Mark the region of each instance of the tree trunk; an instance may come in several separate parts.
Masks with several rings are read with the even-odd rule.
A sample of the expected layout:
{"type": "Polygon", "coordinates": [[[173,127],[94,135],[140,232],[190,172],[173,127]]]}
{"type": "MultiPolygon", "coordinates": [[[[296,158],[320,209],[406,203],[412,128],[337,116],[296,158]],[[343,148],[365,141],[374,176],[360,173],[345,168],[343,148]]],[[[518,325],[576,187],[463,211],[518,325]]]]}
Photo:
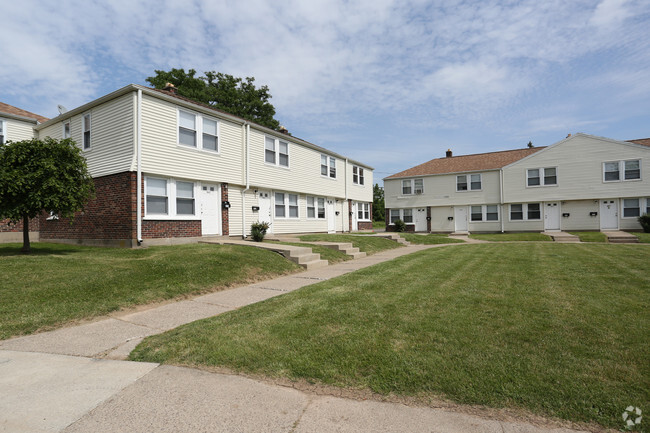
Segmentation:
{"type": "Polygon", "coordinates": [[[21,250],[22,253],[30,253],[31,251],[29,235],[29,219],[27,215],[23,215],[23,246],[21,250]]]}

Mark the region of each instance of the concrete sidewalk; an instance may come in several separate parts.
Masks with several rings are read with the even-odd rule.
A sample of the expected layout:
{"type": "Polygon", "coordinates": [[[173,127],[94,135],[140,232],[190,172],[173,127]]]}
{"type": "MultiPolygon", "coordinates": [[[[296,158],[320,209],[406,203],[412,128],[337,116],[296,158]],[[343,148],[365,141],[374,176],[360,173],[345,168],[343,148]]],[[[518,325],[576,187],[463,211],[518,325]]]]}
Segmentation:
{"type": "Polygon", "coordinates": [[[352,400],[329,396],[320,396],[239,376],[211,373],[192,369],[122,361],[144,337],[163,332],[189,322],[216,315],[379,263],[422,250],[463,244],[415,245],[381,252],[371,256],[342,263],[135,312],[114,315],[94,322],[0,342],[0,432],[199,432],[410,432],[567,432],[571,430],[535,427],[531,424],[493,420],[447,410],[407,406],[402,404],[352,400]]]}

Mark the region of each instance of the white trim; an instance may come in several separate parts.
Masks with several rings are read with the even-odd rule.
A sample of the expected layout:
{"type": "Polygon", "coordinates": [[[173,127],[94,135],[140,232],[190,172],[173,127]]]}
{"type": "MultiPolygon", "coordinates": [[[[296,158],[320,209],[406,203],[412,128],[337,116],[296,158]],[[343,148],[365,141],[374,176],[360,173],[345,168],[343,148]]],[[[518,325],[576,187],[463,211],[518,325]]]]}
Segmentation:
{"type": "Polygon", "coordinates": [[[644,200],[643,197],[632,197],[628,198],[621,198],[621,206],[620,219],[637,219],[639,216],[644,214],[648,206],[648,202],[650,202],[650,198],[644,200]],[[638,200],[639,215],[635,216],[625,216],[625,208],[626,210],[625,201],[627,200],[638,200]],[[646,205],[644,208],[643,203],[645,201],[646,205]]]}
{"type": "MultiPolygon", "coordinates": [[[[401,208],[397,209],[393,208],[389,209],[388,224],[389,225],[394,225],[390,213],[393,211],[398,211],[399,213],[399,219],[403,221],[406,224],[414,224],[415,222],[415,213],[412,211],[418,208],[401,208]],[[404,219],[404,211],[409,209],[412,213],[411,217],[412,221],[407,223],[404,219]]],[[[369,220],[364,220],[367,221],[371,221],[369,220]]]]}
{"type": "Polygon", "coordinates": [[[510,203],[508,209],[508,221],[516,223],[518,222],[535,221],[542,221],[542,213],[543,211],[542,206],[542,202],[533,202],[529,203],[510,203]],[[528,208],[530,204],[535,204],[539,205],[539,209],[540,217],[538,218],[529,218],[528,216],[529,212],[528,208]],[[512,219],[512,205],[522,205],[522,219],[512,219]]]}
{"type": "MultiPolygon", "coordinates": [[[[201,220],[198,210],[197,201],[197,193],[199,189],[196,181],[190,180],[170,178],[156,176],[144,175],[144,203],[145,211],[143,220],[201,220]],[[148,195],[148,179],[163,180],[166,182],[167,214],[150,214],[148,210],[147,199],[148,195]],[[177,214],[177,182],[191,183],[193,187],[194,214],[177,214]]],[[[215,186],[219,197],[220,197],[219,185],[215,183],[208,183],[215,186]]]]}
{"type": "Polygon", "coordinates": [[[86,152],[92,150],[92,143],[93,139],[92,126],[93,122],[92,119],[92,115],[91,111],[86,113],[82,114],[82,126],[81,130],[82,134],[82,150],[86,152]],[[88,147],[86,147],[85,132],[86,134],[86,118],[88,118],[88,147]]]}
{"type": "Polygon", "coordinates": [[[353,184],[360,187],[365,187],[365,172],[364,168],[357,165],[352,165],[352,174],[353,184]],[[354,180],[355,176],[357,177],[357,181],[354,180]],[[356,169],[357,173],[355,175],[355,171],[356,169]]]}
{"type": "Polygon", "coordinates": [[[496,223],[500,222],[501,218],[501,210],[499,204],[483,204],[481,205],[469,205],[468,220],[469,223],[496,223]],[[492,206],[496,207],[497,219],[495,220],[488,220],[487,217],[488,212],[487,211],[487,206],[492,206]],[[481,207],[481,220],[472,220],[472,207],[481,207]]]}
{"type": "Polygon", "coordinates": [[[290,149],[290,142],[279,138],[268,135],[264,135],[264,153],[263,157],[265,165],[272,166],[287,169],[289,169],[291,164],[290,149]],[[266,143],[267,139],[273,140],[274,146],[273,150],[274,156],[274,162],[270,162],[266,160],[266,143]],[[280,143],[285,143],[287,146],[287,150],[286,154],[287,158],[287,165],[280,164],[280,155],[282,155],[280,152],[280,143]]]}
{"type": "Polygon", "coordinates": [[[305,197],[306,205],[305,217],[309,220],[322,220],[326,219],[326,198],[324,197],[306,195],[305,197]],[[309,217],[309,208],[310,210],[309,201],[310,197],[313,201],[314,217],[309,217]],[[320,207],[319,204],[319,200],[323,200],[323,217],[319,217],[319,211],[320,207]]]}
{"type": "Polygon", "coordinates": [[[456,175],[456,192],[462,192],[460,193],[471,192],[479,192],[483,191],[482,173],[470,173],[466,174],[460,174],[456,175]],[[479,181],[482,186],[478,189],[472,189],[472,181],[471,177],[479,175],[479,181]],[[458,177],[464,176],[466,179],[465,183],[468,188],[464,190],[458,189],[458,177]]]}
{"type": "Polygon", "coordinates": [[[292,193],[284,191],[273,191],[272,195],[273,197],[272,209],[273,209],[273,219],[290,220],[295,220],[300,219],[300,194],[296,193],[292,193]],[[279,206],[279,204],[276,204],[276,194],[283,194],[283,201],[282,205],[284,209],[285,216],[276,216],[276,205],[279,206]],[[291,206],[289,200],[290,195],[296,196],[296,204],[295,206],[298,212],[297,216],[290,216],[290,208],[291,206]]]}
{"type": "Polygon", "coordinates": [[[71,119],[67,119],[67,120],[62,122],[62,138],[65,139],[67,138],[71,138],[71,119]],[[66,138],[66,126],[68,127],[67,136],[66,138]]]}
{"type": "Polygon", "coordinates": [[[526,177],[525,187],[528,188],[553,187],[557,187],[559,184],[559,171],[557,166],[548,166],[546,167],[531,167],[525,169],[526,177]],[[546,176],[545,169],[555,169],[555,177],[556,181],[552,184],[546,184],[546,176]],[[538,169],[538,173],[539,185],[529,185],[529,178],[530,180],[529,171],[538,169]]]}
{"type": "Polygon", "coordinates": [[[7,123],[5,119],[1,118],[0,119],[0,129],[2,133],[2,137],[0,140],[0,146],[8,141],[7,136],[7,123]]]}
{"type": "Polygon", "coordinates": [[[352,204],[356,207],[354,211],[356,214],[357,221],[362,221],[366,222],[371,221],[370,203],[368,202],[361,202],[357,201],[352,204]],[[362,218],[359,218],[359,207],[361,207],[362,218]],[[366,210],[367,209],[368,218],[365,218],[366,210]]]}
{"type": "Polygon", "coordinates": [[[188,150],[200,151],[203,152],[216,155],[220,155],[221,146],[220,137],[220,123],[218,118],[205,115],[199,112],[187,109],[176,107],[176,118],[177,122],[176,127],[176,145],[181,148],[188,150]],[[181,112],[194,116],[195,146],[180,143],[180,129],[181,127],[180,122],[181,112]],[[216,124],[216,132],[217,150],[203,148],[203,119],[215,122],[216,124]]]}
{"type": "Polygon", "coordinates": [[[338,170],[336,162],[337,158],[333,156],[323,153],[321,153],[320,156],[319,167],[319,171],[322,177],[335,180],[338,178],[338,170]],[[326,157],[327,164],[325,165],[327,168],[327,174],[322,174],[322,169],[323,165],[322,160],[323,157],[326,157]],[[331,176],[331,169],[334,168],[334,176],[331,176]]]}

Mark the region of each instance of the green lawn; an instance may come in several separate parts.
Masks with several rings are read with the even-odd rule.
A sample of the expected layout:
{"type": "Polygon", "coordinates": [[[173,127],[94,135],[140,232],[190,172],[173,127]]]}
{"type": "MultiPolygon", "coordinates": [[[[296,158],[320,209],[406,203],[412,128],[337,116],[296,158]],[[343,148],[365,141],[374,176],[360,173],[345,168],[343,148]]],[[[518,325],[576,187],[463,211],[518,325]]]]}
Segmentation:
{"type": "Polygon", "coordinates": [[[385,230],[386,224],[386,222],[384,221],[373,221],[372,225],[374,230],[385,230]]]}
{"type": "Polygon", "coordinates": [[[423,399],[442,397],[461,403],[523,409],[541,415],[622,428],[621,414],[628,405],[650,408],[650,314],[650,275],[647,271],[650,250],[641,245],[572,244],[535,243],[527,244],[483,244],[431,249],[400,258],[215,317],[189,324],[164,334],[147,338],[131,355],[131,359],[185,365],[223,366],[240,371],[346,387],[365,388],[383,394],[394,393],[423,399]]]}
{"type": "Polygon", "coordinates": [[[639,238],[639,242],[644,243],[650,243],[650,233],[638,232],[631,232],[631,233],[639,238]]]}
{"type": "Polygon", "coordinates": [[[266,242],[277,243],[287,245],[291,245],[303,247],[307,247],[311,248],[313,253],[320,254],[320,259],[327,260],[329,264],[337,263],[343,261],[349,260],[353,257],[347,255],[340,251],[320,245],[307,243],[268,241],[264,241],[266,242]]]}
{"type": "Polygon", "coordinates": [[[607,242],[607,237],[604,233],[600,232],[589,231],[583,232],[577,232],[571,231],[570,234],[578,236],[581,242],[607,242]]]}
{"type": "Polygon", "coordinates": [[[0,339],[34,332],[42,328],[57,326],[69,321],[101,315],[126,307],[159,301],[183,295],[216,289],[297,271],[298,266],[270,251],[250,247],[197,244],[130,249],[101,248],[39,243],[33,243],[31,255],[19,254],[20,244],[5,244],[0,246],[0,339]]]}
{"type": "Polygon", "coordinates": [[[523,233],[505,233],[483,234],[470,234],[469,237],[473,239],[483,240],[495,242],[526,241],[553,241],[549,236],[536,232],[525,232],[523,233]]]}
{"type": "Polygon", "coordinates": [[[381,251],[401,247],[402,245],[389,239],[371,236],[345,235],[341,234],[313,234],[300,236],[300,240],[306,242],[315,241],[338,242],[352,243],[354,247],[356,247],[370,255],[381,251]]]}
{"type": "Polygon", "coordinates": [[[443,234],[431,234],[421,235],[409,233],[398,233],[401,237],[413,244],[438,244],[461,243],[465,242],[459,239],[455,239],[443,234]]]}

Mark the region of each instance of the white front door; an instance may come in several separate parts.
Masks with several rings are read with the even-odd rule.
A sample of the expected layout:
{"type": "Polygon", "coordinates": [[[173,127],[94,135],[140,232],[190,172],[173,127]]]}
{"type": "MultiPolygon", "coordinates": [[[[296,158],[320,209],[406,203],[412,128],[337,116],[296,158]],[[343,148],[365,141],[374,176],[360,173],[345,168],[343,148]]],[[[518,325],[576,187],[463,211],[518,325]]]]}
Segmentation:
{"type": "Polygon", "coordinates": [[[467,210],[467,206],[462,206],[460,207],[454,207],[455,232],[467,232],[468,230],[467,210]]]}
{"type": "Polygon", "coordinates": [[[219,190],[218,186],[210,184],[202,184],[200,195],[200,208],[202,228],[202,235],[216,235],[220,234],[220,203],[219,190]]]}
{"type": "Polygon", "coordinates": [[[358,203],[356,202],[352,202],[352,206],[351,210],[352,214],[351,216],[352,220],[352,231],[354,231],[358,230],[358,203]]]}
{"type": "Polygon", "coordinates": [[[258,191],[258,204],[259,208],[258,215],[258,222],[265,222],[269,224],[269,228],[268,232],[272,234],[271,217],[271,194],[267,191],[258,191]]]}
{"type": "Polygon", "coordinates": [[[427,213],[426,208],[417,208],[415,211],[415,231],[418,232],[426,232],[427,230],[427,219],[426,221],[427,213]]]}
{"type": "Polygon", "coordinates": [[[600,200],[600,230],[618,230],[618,209],[616,200],[600,200]]]}
{"type": "Polygon", "coordinates": [[[560,206],[558,202],[549,202],[544,204],[544,231],[560,231],[560,206]]]}
{"type": "Polygon", "coordinates": [[[336,233],[336,222],[335,207],[335,203],[333,199],[327,199],[326,208],[327,223],[328,229],[328,233],[336,233]]]}

